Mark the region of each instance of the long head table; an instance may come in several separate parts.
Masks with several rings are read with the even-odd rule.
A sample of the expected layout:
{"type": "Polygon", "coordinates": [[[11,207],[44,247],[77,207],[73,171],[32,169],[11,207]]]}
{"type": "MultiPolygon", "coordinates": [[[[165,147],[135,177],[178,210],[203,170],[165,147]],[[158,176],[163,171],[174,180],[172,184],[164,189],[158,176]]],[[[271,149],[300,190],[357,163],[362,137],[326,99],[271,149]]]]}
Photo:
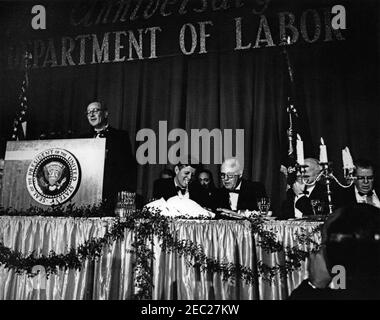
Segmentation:
{"type": "MultiPolygon", "coordinates": [[[[51,299],[55,300],[68,299],[132,299],[134,289],[133,274],[134,256],[129,251],[134,238],[133,232],[126,229],[124,239],[116,241],[111,245],[105,247],[99,259],[95,261],[85,261],[81,270],[61,270],[56,274],[50,275],[46,282],[46,289],[34,286],[35,279],[24,274],[19,275],[0,264],[0,299],[51,299]]],[[[266,299],[285,299],[290,293],[307,275],[304,262],[300,269],[293,272],[284,280],[278,275],[271,283],[259,277],[255,285],[248,284],[241,280],[232,279],[225,281],[220,274],[207,272],[188,266],[185,258],[174,252],[164,253],[161,249],[159,242],[155,240],[153,248],[155,258],[152,262],[153,266],[153,278],[152,299],[196,299],[203,300],[224,299],[237,300],[266,299]]],[[[71,247],[76,247],[92,237],[102,237],[115,221],[113,218],[93,218],[19,217],[1,216],[0,221],[0,240],[5,246],[24,254],[47,255],[52,249],[57,253],[67,253],[71,247]]],[[[260,238],[252,233],[249,222],[221,220],[210,221],[200,220],[178,220],[171,223],[171,232],[177,232],[179,239],[188,239],[202,246],[207,256],[223,262],[233,262],[257,270],[257,262],[261,261],[273,266],[284,264],[285,256],[284,252],[267,253],[258,245],[260,238]]],[[[299,245],[296,240],[296,235],[305,231],[311,231],[319,222],[289,221],[270,221],[264,224],[264,229],[274,231],[278,240],[282,241],[285,246],[299,246],[306,251],[313,247],[305,244],[299,245]]],[[[314,234],[315,241],[319,242],[319,234],[314,234]]]]}

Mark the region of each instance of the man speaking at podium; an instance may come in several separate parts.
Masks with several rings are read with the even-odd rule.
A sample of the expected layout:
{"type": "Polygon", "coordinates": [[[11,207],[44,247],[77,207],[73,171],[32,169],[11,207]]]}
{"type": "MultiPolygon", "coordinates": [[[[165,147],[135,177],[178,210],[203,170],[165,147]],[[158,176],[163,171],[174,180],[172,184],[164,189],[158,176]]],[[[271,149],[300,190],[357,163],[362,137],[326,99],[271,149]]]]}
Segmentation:
{"type": "Polygon", "coordinates": [[[93,101],[87,107],[86,115],[88,121],[92,128],[91,132],[80,137],[85,138],[106,138],[106,149],[102,198],[111,206],[115,205],[118,191],[126,190],[132,192],[136,192],[136,170],[137,168],[135,159],[131,151],[131,146],[128,131],[116,129],[109,125],[108,120],[109,113],[103,102],[93,101]]]}

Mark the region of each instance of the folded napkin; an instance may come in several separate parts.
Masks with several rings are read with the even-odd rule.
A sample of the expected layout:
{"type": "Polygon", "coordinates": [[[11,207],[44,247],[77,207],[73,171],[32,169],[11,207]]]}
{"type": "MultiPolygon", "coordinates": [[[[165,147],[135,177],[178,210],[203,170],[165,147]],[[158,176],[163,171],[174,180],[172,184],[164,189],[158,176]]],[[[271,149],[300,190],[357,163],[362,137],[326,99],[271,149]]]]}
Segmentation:
{"type": "Polygon", "coordinates": [[[202,218],[214,218],[215,214],[205,209],[193,200],[185,198],[181,198],[178,196],[173,196],[166,201],[162,198],[147,204],[146,207],[160,210],[160,214],[165,216],[172,217],[177,217],[202,218]]]}

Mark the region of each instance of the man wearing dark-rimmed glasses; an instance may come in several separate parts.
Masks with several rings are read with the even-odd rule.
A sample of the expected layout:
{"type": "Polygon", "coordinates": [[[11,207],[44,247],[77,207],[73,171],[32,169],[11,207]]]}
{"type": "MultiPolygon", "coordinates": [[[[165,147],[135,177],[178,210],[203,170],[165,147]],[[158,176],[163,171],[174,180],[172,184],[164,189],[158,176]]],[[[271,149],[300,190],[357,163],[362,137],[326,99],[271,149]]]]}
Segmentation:
{"type": "Polygon", "coordinates": [[[223,187],[218,191],[217,202],[218,211],[227,214],[241,210],[258,210],[257,203],[258,199],[266,196],[265,186],[260,182],[254,182],[242,178],[244,169],[237,158],[231,158],[224,161],[221,166],[220,178],[223,187]]]}
{"type": "Polygon", "coordinates": [[[380,203],[379,199],[378,194],[375,189],[375,173],[374,164],[370,161],[366,159],[358,159],[355,163],[355,167],[354,176],[355,178],[353,186],[350,188],[341,190],[339,197],[339,206],[343,206],[355,203],[366,203],[376,207],[380,208],[380,203]]]}
{"type": "Polygon", "coordinates": [[[104,174],[103,185],[103,200],[107,201],[112,206],[116,201],[117,193],[124,190],[133,192],[136,191],[136,162],[131,150],[131,146],[128,132],[124,130],[115,129],[108,123],[109,112],[104,103],[100,101],[94,101],[88,104],[85,114],[87,120],[91,127],[91,131],[80,136],[83,138],[106,138],[106,150],[104,174]]]}

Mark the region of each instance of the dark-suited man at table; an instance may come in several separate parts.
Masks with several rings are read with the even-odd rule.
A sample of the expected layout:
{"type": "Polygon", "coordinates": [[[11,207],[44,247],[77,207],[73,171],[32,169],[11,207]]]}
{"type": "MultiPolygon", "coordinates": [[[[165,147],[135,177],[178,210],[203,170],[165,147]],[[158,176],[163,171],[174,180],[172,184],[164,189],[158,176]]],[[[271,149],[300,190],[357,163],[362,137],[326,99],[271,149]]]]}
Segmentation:
{"type": "Polygon", "coordinates": [[[237,158],[229,158],[222,163],[220,176],[222,183],[222,188],[218,189],[217,200],[217,210],[220,214],[219,218],[227,215],[234,214],[240,210],[258,210],[258,206],[257,203],[259,199],[266,196],[266,191],[264,185],[260,182],[256,181],[252,181],[242,178],[244,169],[237,158]]]}
{"type": "Polygon", "coordinates": [[[324,183],[316,180],[322,169],[319,163],[319,161],[313,158],[306,158],[304,161],[306,167],[304,177],[298,176],[292,187],[287,190],[286,199],[282,204],[281,208],[281,212],[279,216],[280,219],[298,218],[302,218],[306,216],[326,214],[328,213],[328,202],[326,186],[324,183]]]}
{"type": "Polygon", "coordinates": [[[97,101],[92,101],[87,107],[86,116],[91,128],[90,132],[81,135],[81,138],[106,138],[106,148],[105,163],[103,183],[103,200],[111,206],[115,204],[117,199],[117,192],[124,191],[136,192],[136,176],[137,164],[133,155],[129,135],[127,131],[114,128],[110,126],[108,120],[109,116],[109,112],[103,102],[97,101]]]}
{"type": "Polygon", "coordinates": [[[165,178],[161,178],[155,181],[154,185],[153,196],[154,199],[158,199],[163,198],[166,200],[174,196],[178,196],[181,198],[185,198],[190,199],[196,201],[198,194],[192,183],[199,165],[194,163],[190,157],[175,165],[174,169],[175,177],[171,179],[165,178]]]}
{"type": "Polygon", "coordinates": [[[380,209],[380,203],[379,199],[378,194],[375,189],[375,172],[374,165],[371,161],[364,159],[359,159],[355,161],[354,180],[354,184],[350,188],[344,189],[340,189],[337,196],[337,206],[341,207],[347,205],[358,203],[366,203],[376,207],[380,209]]]}

